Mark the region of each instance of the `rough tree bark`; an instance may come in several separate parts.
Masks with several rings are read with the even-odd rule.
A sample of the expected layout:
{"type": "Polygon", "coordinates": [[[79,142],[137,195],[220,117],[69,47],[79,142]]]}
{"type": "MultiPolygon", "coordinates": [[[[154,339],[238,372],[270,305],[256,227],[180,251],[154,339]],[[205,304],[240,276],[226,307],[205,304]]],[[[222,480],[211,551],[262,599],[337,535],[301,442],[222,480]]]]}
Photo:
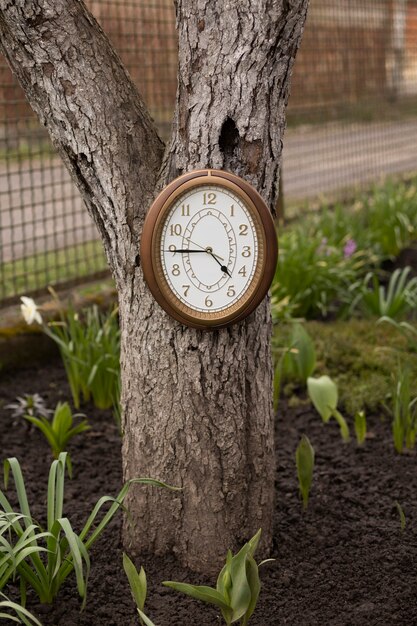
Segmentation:
{"type": "Polygon", "coordinates": [[[270,352],[271,325],[268,298],[247,320],[226,330],[204,332],[185,328],[168,317],[153,300],[144,284],[138,254],[141,229],[146,210],[159,188],[181,173],[196,168],[212,167],[229,170],[252,182],[273,210],[277,199],[279,169],[291,70],[304,25],[308,0],[178,0],[176,4],[179,39],[178,90],[172,137],[166,152],[142,101],[103,32],[82,2],[75,0],[0,0],[1,48],[75,180],[98,227],[118,288],[122,335],[122,401],[124,412],[124,477],[150,475],[185,488],[180,495],[160,490],[139,488],[131,491],[129,505],[135,524],[124,536],[130,550],[163,553],[172,549],[186,565],[207,573],[217,568],[227,549],[239,545],[262,526],[265,550],[271,544],[274,485],[273,418],[271,398],[272,371],[270,352]]]}

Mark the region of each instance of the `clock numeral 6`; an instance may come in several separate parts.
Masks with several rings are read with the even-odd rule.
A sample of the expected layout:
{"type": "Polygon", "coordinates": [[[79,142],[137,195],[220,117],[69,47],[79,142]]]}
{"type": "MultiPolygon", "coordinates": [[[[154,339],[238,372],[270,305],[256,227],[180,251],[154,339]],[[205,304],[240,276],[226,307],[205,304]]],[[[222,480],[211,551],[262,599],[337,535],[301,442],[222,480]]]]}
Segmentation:
{"type": "Polygon", "coordinates": [[[208,308],[212,307],[213,303],[211,299],[207,296],[205,300],[205,306],[209,307],[208,308]]]}
{"type": "Polygon", "coordinates": [[[172,275],[177,276],[181,275],[180,274],[180,269],[178,264],[174,264],[172,270],[172,275]]]}
{"type": "Polygon", "coordinates": [[[244,224],[240,224],[239,227],[239,235],[244,236],[246,236],[248,233],[248,225],[244,224]]]}
{"type": "Polygon", "coordinates": [[[251,255],[251,247],[249,246],[243,246],[242,256],[245,257],[250,257],[251,255]]]}
{"type": "Polygon", "coordinates": [[[230,297],[234,297],[236,294],[235,290],[234,285],[230,285],[228,288],[227,292],[227,296],[230,297]]]}
{"type": "Polygon", "coordinates": [[[184,296],[187,297],[188,292],[190,288],[190,285],[182,285],[182,287],[184,290],[184,296]]]}
{"type": "Polygon", "coordinates": [[[203,193],[203,203],[206,205],[212,205],[216,204],[216,193],[211,192],[207,193],[205,193],[207,192],[203,193]]]}
{"type": "Polygon", "coordinates": [[[180,236],[182,233],[182,228],[180,224],[171,224],[170,227],[170,235],[173,236],[180,236]]]}

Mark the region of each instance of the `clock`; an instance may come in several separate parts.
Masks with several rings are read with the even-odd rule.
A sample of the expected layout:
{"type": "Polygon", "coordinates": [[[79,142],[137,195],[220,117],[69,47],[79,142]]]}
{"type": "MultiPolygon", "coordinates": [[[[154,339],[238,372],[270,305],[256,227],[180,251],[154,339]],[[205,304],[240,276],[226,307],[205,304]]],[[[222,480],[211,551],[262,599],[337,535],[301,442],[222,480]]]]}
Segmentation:
{"type": "Polygon", "coordinates": [[[189,172],[171,182],[158,196],[146,215],[141,240],[141,261],[144,277],[154,297],[164,310],[178,321],[191,327],[205,329],[221,328],[242,320],[256,308],[265,296],[274,276],[278,249],[275,226],[267,206],[256,190],[240,177],[224,171],[207,169],[189,172]]]}

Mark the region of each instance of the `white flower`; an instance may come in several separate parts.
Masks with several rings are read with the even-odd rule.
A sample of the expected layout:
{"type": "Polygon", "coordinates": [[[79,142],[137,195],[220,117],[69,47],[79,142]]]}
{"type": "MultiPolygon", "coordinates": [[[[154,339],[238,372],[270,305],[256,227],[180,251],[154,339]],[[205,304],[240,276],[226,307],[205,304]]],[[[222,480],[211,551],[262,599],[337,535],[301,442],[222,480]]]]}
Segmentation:
{"type": "Polygon", "coordinates": [[[24,394],[24,397],[19,396],[16,398],[16,402],[7,405],[4,407],[13,410],[12,417],[20,417],[25,415],[36,416],[42,416],[47,418],[52,411],[46,407],[45,402],[39,394],[35,393],[36,394],[24,394]]]}
{"type": "Polygon", "coordinates": [[[21,304],[21,311],[24,318],[27,324],[30,325],[35,321],[39,324],[42,324],[42,318],[39,312],[36,304],[33,299],[22,295],[21,300],[23,304],[21,304]]]}

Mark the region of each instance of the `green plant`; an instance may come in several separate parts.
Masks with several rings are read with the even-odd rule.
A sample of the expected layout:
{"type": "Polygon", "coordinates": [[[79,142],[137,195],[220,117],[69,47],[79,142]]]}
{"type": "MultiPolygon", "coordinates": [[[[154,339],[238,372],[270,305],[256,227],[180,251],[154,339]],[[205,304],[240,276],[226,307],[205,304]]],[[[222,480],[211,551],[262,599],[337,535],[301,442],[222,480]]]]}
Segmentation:
{"type": "Polygon", "coordinates": [[[402,507],[398,501],[395,502],[395,504],[399,515],[400,521],[400,525],[402,533],[405,529],[406,525],[406,519],[405,514],[402,507]]]}
{"type": "Polygon", "coordinates": [[[41,623],[24,607],[8,599],[6,595],[0,592],[0,619],[2,619],[19,623],[23,623],[27,626],[41,626],[41,623]],[[9,610],[14,612],[17,617],[14,616],[9,613],[2,612],[5,610],[9,610]]]}
{"type": "Polygon", "coordinates": [[[387,316],[382,316],[377,322],[377,324],[383,323],[385,322],[396,328],[403,336],[405,336],[409,344],[408,347],[410,351],[417,352],[417,329],[409,323],[404,321],[398,322],[387,316]]]}
{"type": "Polygon", "coordinates": [[[300,492],[302,497],[304,510],[307,509],[309,497],[313,476],[315,457],[314,449],[306,435],[303,435],[297,448],[296,453],[296,466],[300,492]]]}
{"type": "Polygon", "coordinates": [[[280,238],[280,253],[275,277],[271,287],[272,299],[272,311],[275,319],[294,317],[313,318],[318,316],[325,317],[331,313],[339,311],[352,297],[348,289],[363,273],[367,262],[360,250],[349,256],[344,256],[343,247],[330,246],[319,230],[309,229],[305,224],[284,232],[280,238]]]}
{"type": "Polygon", "coordinates": [[[293,323],[292,330],[288,342],[288,346],[284,348],[277,348],[276,352],[281,355],[277,358],[274,371],[274,408],[277,409],[282,381],[293,380],[306,384],[307,378],[314,372],[316,361],[316,355],[313,341],[303,325],[299,323],[293,323]]]}
{"type": "Polygon", "coordinates": [[[123,552],[123,567],[129,582],[133,598],[135,600],[141,624],[145,626],[154,626],[150,619],[143,612],[147,594],[147,581],[145,572],[142,566],[139,573],[133,563],[127,555],[123,552]]]}
{"type": "Polygon", "coordinates": [[[120,357],[120,332],[117,316],[117,308],[109,314],[100,313],[97,306],[87,309],[79,315],[70,304],[66,313],[61,315],[61,320],[43,327],[46,334],[57,343],[63,360],[71,390],[75,408],[79,408],[81,403],[92,399],[96,408],[107,409],[115,405],[119,400],[117,394],[119,387],[120,357]]]}
{"type": "Polygon", "coordinates": [[[243,546],[234,557],[229,549],[226,562],[218,577],[215,589],[207,586],[196,586],[189,584],[170,581],[163,582],[164,585],[181,592],[201,601],[213,604],[219,608],[227,626],[240,620],[241,626],[246,626],[256,607],[260,589],[260,582],[258,568],[254,555],[260,539],[261,531],[260,529],[253,538],[243,546]]]}
{"type": "MultiPolygon", "coordinates": [[[[53,456],[57,459],[60,453],[65,451],[68,442],[75,436],[91,428],[85,419],[78,424],[74,426],[74,417],[85,417],[81,414],[72,414],[69,404],[65,403],[58,403],[56,407],[51,421],[45,417],[38,418],[28,414],[24,416],[25,418],[42,432],[50,445],[53,456]]],[[[67,463],[69,472],[71,473],[71,463],[69,454],[67,454],[67,463]]]]}
{"type": "Polygon", "coordinates": [[[290,337],[289,345],[282,355],[282,363],[281,370],[283,379],[288,380],[293,379],[305,384],[308,377],[312,375],[316,364],[316,355],[313,341],[304,326],[299,323],[294,323],[290,337]]]}
{"type": "Polygon", "coordinates": [[[9,458],[4,463],[4,472],[5,488],[7,488],[9,473],[12,472],[19,505],[19,512],[15,511],[3,491],[0,490],[0,503],[5,527],[0,544],[0,590],[12,578],[19,577],[23,603],[26,596],[26,588],[31,587],[37,595],[41,603],[51,603],[68,576],[74,571],[79,595],[85,605],[90,564],[89,550],[102,533],[122,505],[130,486],[135,483],[147,484],[176,489],[156,480],[145,478],[130,479],[122,488],[116,498],[104,496],[99,499],[79,534],[74,531],[70,521],[63,513],[65,468],[67,453],[63,452],[50,466],[47,495],[47,525],[45,531],[32,517],[26,493],[25,485],[19,462],[16,458],[9,458]],[[99,522],[96,518],[105,504],[111,504],[99,522]],[[4,539],[7,530],[9,540],[4,539]]]}
{"type": "Polygon", "coordinates": [[[324,317],[330,313],[343,315],[350,310],[352,301],[357,302],[358,291],[363,287],[363,279],[368,272],[374,273],[384,259],[393,258],[412,241],[417,238],[417,188],[415,179],[410,183],[388,182],[363,195],[352,205],[338,205],[322,211],[302,215],[302,224],[298,221],[288,225],[280,235],[280,256],[272,289],[273,314],[275,319],[287,319],[291,317],[303,317],[307,318],[324,317]]]}
{"type": "Polygon", "coordinates": [[[412,399],[410,381],[410,372],[408,368],[402,369],[400,367],[394,380],[392,396],[392,407],[390,410],[393,416],[392,429],[395,449],[398,453],[402,453],[404,444],[407,448],[412,449],[415,444],[417,429],[417,396],[412,399]]]}
{"type": "Polygon", "coordinates": [[[383,256],[393,258],[417,236],[417,206],[416,199],[417,191],[414,179],[413,184],[407,184],[390,181],[374,189],[372,193],[363,199],[363,217],[362,221],[363,229],[369,233],[370,242],[383,256]]]}
{"type": "Polygon", "coordinates": [[[336,384],[326,375],[316,378],[308,377],[307,385],[309,396],[313,404],[325,423],[327,423],[332,416],[335,418],[340,428],[341,436],[345,442],[349,441],[350,436],[348,426],[344,418],[337,409],[338,399],[338,392],[336,384]]]}
{"type": "Polygon", "coordinates": [[[395,181],[388,181],[382,185],[375,187],[357,199],[353,206],[339,205],[318,215],[315,219],[317,226],[332,245],[337,244],[347,237],[355,240],[359,249],[371,251],[378,261],[388,257],[393,258],[417,236],[417,190],[414,179],[412,184],[406,184],[395,181]]]}
{"type": "Polygon", "coordinates": [[[113,414],[118,430],[121,436],[123,434],[122,427],[122,410],[120,401],[121,397],[121,381],[120,372],[119,370],[113,391],[113,398],[112,402],[113,410],[113,414]]]}
{"type": "Polygon", "coordinates": [[[362,445],[365,440],[367,432],[367,424],[365,412],[363,410],[355,413],[354,423],[354,427],[357,441],[358,445],[362,445]]]}
{"type": "Polygon", "coordinates": [[[366,315],[384,316],[394,319],[403,316],[408,312],[417,306],[417,278],[415,277],[408,280],[408,276],[411,270],[410,266],[402,269],[397,269],[391,274],[387,288],[379,283],[377,276],[371,273],[367,274],[360,289],[359,293],[353,301],[351,307],[352,312],[358,306],[366,315]],[[372,280],[372,289],[369,289],[369,284],[372,280]]]}

